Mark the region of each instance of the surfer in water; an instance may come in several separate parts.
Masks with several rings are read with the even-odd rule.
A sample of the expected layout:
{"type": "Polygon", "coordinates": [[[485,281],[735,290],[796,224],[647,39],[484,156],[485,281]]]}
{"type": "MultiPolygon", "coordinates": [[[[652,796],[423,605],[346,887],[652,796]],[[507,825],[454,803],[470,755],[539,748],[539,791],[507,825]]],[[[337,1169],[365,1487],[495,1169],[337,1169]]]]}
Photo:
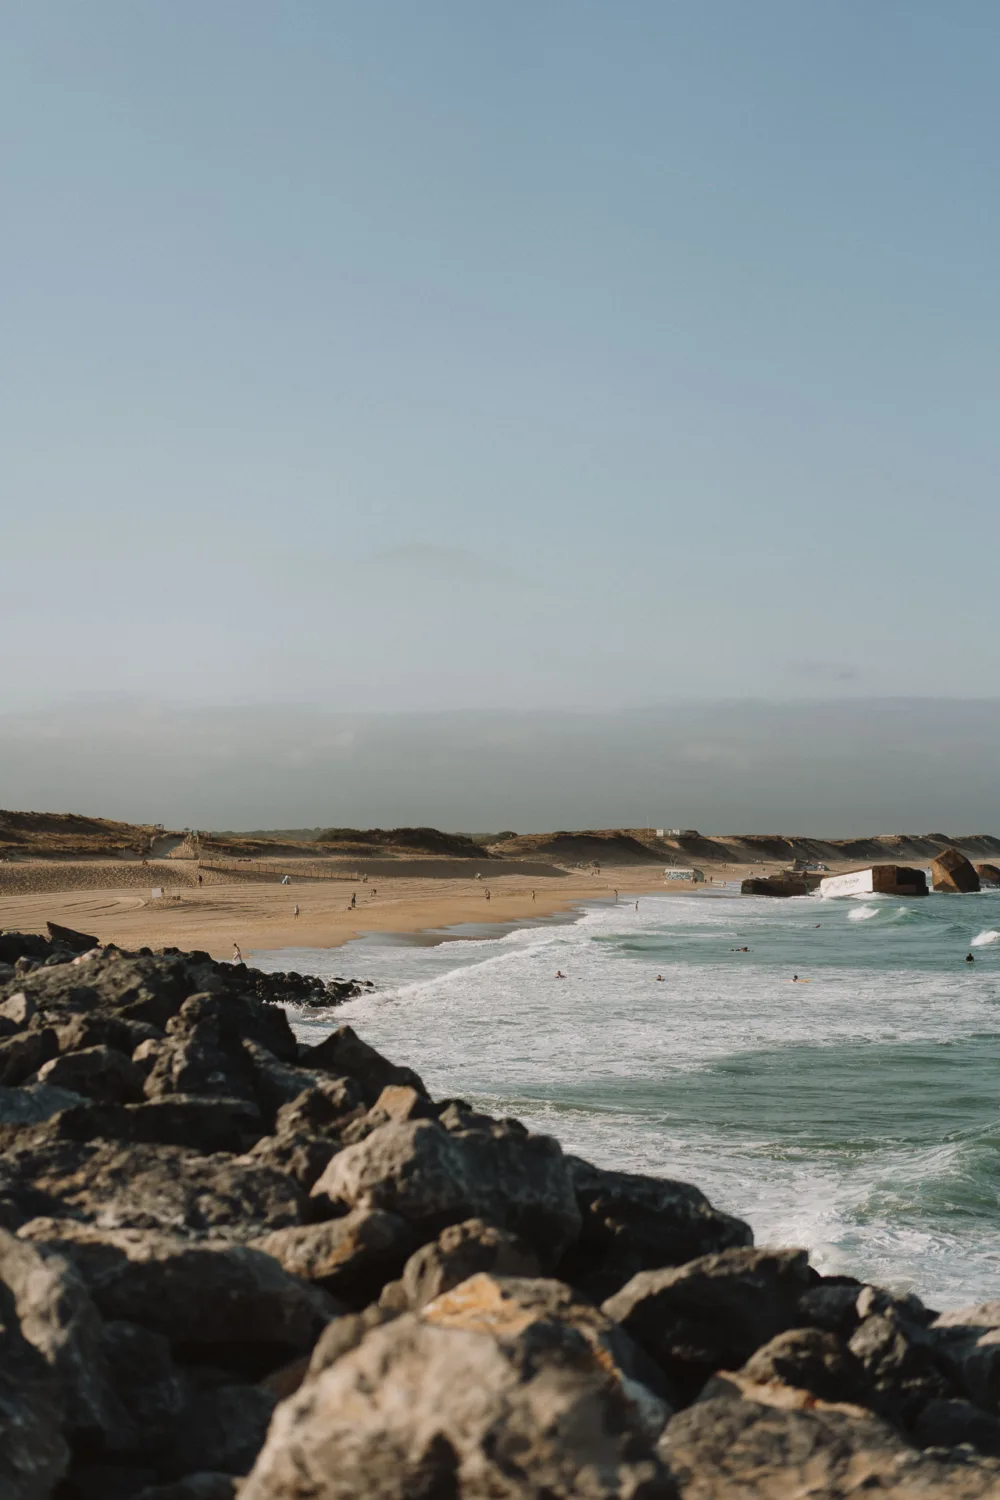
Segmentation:
{"type": "Polygon", "coordinates": [[[975,961],[974,955],[970,952],[966,955],[965,962],[968,963],[974,963],[975,961]]]}
{"type": "Polygon", "coordinates": [[[565,979],[566,977],[564,973],[560,970],[557,970],[554,977],[557,979],[565,979]]]}
{"type": "Polygon", "coordinates": [[[657,982],[664,982],[662,974],[658,974],[656,977],[657,982]]]}

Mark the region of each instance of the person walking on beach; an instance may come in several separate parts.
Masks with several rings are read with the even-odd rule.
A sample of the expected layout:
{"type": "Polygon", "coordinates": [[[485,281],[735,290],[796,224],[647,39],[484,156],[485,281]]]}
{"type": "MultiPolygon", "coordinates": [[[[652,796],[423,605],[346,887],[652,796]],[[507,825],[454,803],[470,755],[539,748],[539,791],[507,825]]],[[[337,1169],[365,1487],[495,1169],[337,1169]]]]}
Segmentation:
{"type": "Polygon", "coordinates": [[[300,914],[300,909],[298,904],[296,903],[293,909],[293,917],[298,918],[300,914]]]}
{"type": "Polygon", "coordinates": [[[356,908],[356,893],[352,892],[350,906],[351,910],[356,908]]]}
{"type": "Polygon", "coordinates": [[[532,901],[535,901],[536,897],[534,888],[531,892],[531,897],[532,901]]]}
{"type": "Polygon", "coordinates": [[[491,900],[491,893],[489,888],[486,888],[485,893],[485,898],[488,904],[491,900]]]}
{"type": "Polygon", "coordinates": [[[233,963],[243,964],[243,959],[242,954],[238,945],[234,940],[233,949],[233,963]]]}
{"type": "Polygon", "coordinates": [[[636,900],[635,905],[635,911],[637,912],[639,908],[639,902],[640,901],[636,900]]]}
{"type": "Polygon", "coordinates": [[[201,887],[203,883],[203,876],[200,872],[198,875],[197,882],[198,886],[201,887]]]}

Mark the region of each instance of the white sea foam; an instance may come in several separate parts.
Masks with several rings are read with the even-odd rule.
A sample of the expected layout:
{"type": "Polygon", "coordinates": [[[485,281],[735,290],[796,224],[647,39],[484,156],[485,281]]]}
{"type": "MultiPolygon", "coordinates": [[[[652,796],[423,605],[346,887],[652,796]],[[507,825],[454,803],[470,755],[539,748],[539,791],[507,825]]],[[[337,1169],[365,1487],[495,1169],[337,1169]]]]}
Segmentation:
{"type": "MultiPolygon", "coordinates": [[[[929,896],[916,909],[889,903],[835,905],[726,896],[641,898],[639,906],[594,906],[573,923],[522,928],[507,935],[412,947],[370,938],[339,951],[260,955],[261,966],[371,978],[379,989],[326,1015],[302,1012],[295,1030],[312,1041],[344,1020],[391,1057],[418,1069],[435,1095],[460,1097],[559,1137],[564,1147],[605,1165],[696,1181],[719,1206],[750,1219],[759,1241],[809,1245],[818,1266],[914,1287],[940,1305],[987,1297],[1000,1279],[1000,1225],[994,1183],[1000,1144],[989,1086],[1000,1060],[1000,955],[986,951],[975,967],[956,963],[955,898],[929,896]],[[885,917],[877,932],[855,924],[885,917]]],[[[981,949],[1000,943],[999,920],[972,941],[981,949]]],[[[990,905],[1000,916],[1000,892],[974,899],[990,905]]]]}

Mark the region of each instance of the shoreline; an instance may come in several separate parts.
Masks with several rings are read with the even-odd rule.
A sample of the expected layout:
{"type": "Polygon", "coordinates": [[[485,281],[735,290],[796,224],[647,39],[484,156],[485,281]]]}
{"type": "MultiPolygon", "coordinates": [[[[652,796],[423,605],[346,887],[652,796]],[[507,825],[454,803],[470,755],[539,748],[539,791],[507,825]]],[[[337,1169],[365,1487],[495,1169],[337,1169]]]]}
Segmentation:
{"type": "Polygon", "coordinates": [[[528,885],[522,876],[498,873],[487,882],[465,879],[394,876],[369,882],[342,880],[288,886],[238,883],[175,888],[165,884],[162,898],[120,888],[25,892],[0,896],[0,929],[44,933],[47,920],[91,934],[126,949],[174,947],[206,951],[214,958],[231,958],[234,942],[244,954],[294,948],[334,949],[372,933],[408,935],[439,932],[461,926],[515,927],[560,915],[593,900],[613,899],[616,888],[623,902],[654,894],[693,895],[711,894],[712,886],[666,886],[661,873],[635,866],[603,871],[599,877],[573,874],[528,885]]]}

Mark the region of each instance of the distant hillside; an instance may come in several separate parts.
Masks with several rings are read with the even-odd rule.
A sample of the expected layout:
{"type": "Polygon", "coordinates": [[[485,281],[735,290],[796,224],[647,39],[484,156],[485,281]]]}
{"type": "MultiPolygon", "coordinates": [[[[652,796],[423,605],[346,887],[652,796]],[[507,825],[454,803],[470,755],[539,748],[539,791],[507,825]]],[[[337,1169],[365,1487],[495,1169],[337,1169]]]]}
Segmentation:
{"type": "Polygon", "coordinates": [[[430,827],[404,827],[387,830],[378,828],[363,830],[348,828],[330,828],[316,835],[315,844],[325,852],[338,853],[351,852],[359,855],[390,852],[404,854],[416,852],[458,858],[472,858],[480,860],[491,857],[484,847],[467,835],[446,833],[430,827]]]}
{"type": "Polygon", "coordinates": [[[176,841],[180,836],[167,834],[155,825],[137,825],[67,813],[46,813],[0,810],[0,856],[6,858],[73,857],[142,857],[150,854],[155,845],[176,841]]]}
{"type": "Polygon", "coordinates": [[[566,863],[621,865],[664,862],[664,845],[654,838],[647,841],[626,830],[592,830],[576,832],[564,831],[548,834],[518,835],[505,837],[490,846],[490,854],[507,859],[530,857],[551,859],[566,863]]]}

